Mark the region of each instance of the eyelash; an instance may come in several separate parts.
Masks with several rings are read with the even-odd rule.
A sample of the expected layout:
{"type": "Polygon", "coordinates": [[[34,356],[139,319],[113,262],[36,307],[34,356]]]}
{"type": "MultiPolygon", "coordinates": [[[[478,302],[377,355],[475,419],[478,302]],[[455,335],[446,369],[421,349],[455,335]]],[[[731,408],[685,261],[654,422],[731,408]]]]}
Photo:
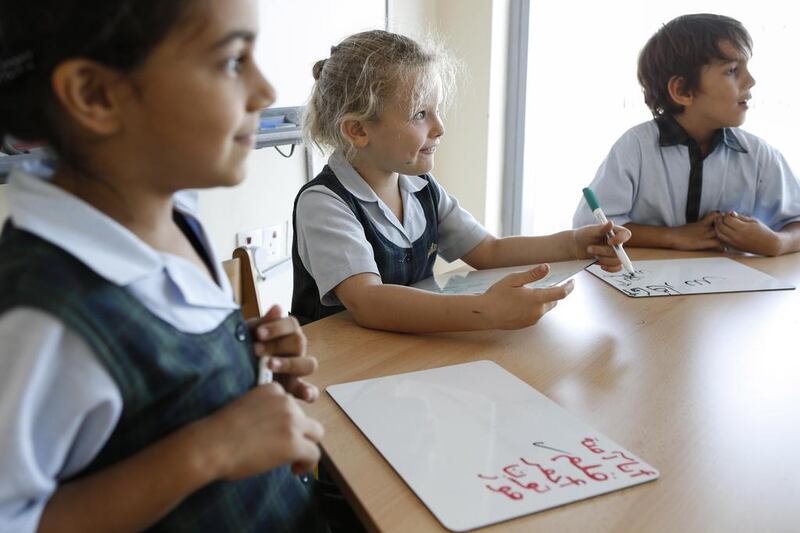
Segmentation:
{"type": "Polygon", "coordinates": [[[733,67],[729,69],[728,69],[727,73],[730,74],[734,75],[738,74],[738,67],[733,67]]]}
{"type": "Polygon", "coordinates": [[[416,120],[422,120],[424,119],[426,115],[426,111],[420,111],[415,114],[414,113],[413,119],[416,120]]]}
{"type": "Polygon", "coordinates": [[[232,56],[226,59],[223,65],[224,70],[228,73],[235,74],[239,74],[241,71],[244,64],[248,61],[248,56],[246,53],[242,53],[235,56],[232,56]]]}

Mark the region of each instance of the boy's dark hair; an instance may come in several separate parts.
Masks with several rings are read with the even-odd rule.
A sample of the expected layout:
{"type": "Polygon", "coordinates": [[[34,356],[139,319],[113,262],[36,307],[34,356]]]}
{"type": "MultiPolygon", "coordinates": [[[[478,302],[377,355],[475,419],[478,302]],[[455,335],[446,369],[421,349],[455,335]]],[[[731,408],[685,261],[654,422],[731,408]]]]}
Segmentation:
{"type": "Polygon", "coordinates": [[[645,97],[645,102],[655,117],[680,114],[685,107],[675,103],[670,96],[668,90],[668,81],[675,76],[682,77],[684,81],[684,89],[688,91],[696,90],[699,86],[701,70],[715,59],[730,60],[720,50],[719,45],[721,41],[729,41],[734,48],[748,57],[752,51],[752,41],[750,35],[741,23],[732,18],[720,15],[708,14],[693,14],[678,17],[665,24],[649,39],[639,55],[637,76],[645,97]]]}
{"type": "Polygon", "coordinates": [[[79,56],[90,59],[121,72],[128,72],[140,65],[188,11],[193,0],[0,0],[0,140],[6,134],[30,141],[46,141],[58,152],[62,151],[64,139],[60,139],[58,124],[59,108],[51,87],[52,72],[62,61],[79,56]]]}

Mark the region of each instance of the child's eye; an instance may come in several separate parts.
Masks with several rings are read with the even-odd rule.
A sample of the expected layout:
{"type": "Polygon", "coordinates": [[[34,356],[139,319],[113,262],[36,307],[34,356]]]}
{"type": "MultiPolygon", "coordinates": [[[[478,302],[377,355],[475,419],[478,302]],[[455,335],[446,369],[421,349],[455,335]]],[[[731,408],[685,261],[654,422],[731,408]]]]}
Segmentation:
{"type": "Polygon", "coordinates": [[[420,111],[413,115],[413,119],[416,120],[422,120],[424,119],[426,115],[426,111],[420,111]]]}
{"type": "Polygon", "coordinates": [[[224,69],[227,73],[235,75],[241,73],[243,65],[246,61],[247,57],[243,54],[241,54],[236,56],[227,58],[224,64],[224,69]]]}
{"type": "Polygon", "coordinates": [[[735,75],[738,74],[738,67],[732,67],[728,69],[727,74],[731,75],[735,75]]]}

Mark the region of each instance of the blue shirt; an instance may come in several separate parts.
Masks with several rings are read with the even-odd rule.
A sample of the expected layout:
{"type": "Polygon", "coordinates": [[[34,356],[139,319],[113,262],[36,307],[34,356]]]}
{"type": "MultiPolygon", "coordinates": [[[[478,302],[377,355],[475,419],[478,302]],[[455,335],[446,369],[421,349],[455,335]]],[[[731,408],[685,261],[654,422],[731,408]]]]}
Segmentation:
{"type": "MultiPolygon", "coordinates": [[[[656,120],[652,120],[629,129],[615,144],[590,185],[607,217],[619,226],[629,223],[673,227],[686,224],[686,211],[690,169],[689,147],[684,144],[675,144],[663,139],[656,120]]],[[[732,211],[756,218],[777,232],[791,222],[800,221],[800,183],[781,154],[761,139],[738,128],[727,128],[722,131],[715,148],[702,162],[702,191],[699,210],[699,219],[712,211],[732,211]]],[[[573,227],[596,223],[585,201],[581,198],[573,219],[573,227]]]]}

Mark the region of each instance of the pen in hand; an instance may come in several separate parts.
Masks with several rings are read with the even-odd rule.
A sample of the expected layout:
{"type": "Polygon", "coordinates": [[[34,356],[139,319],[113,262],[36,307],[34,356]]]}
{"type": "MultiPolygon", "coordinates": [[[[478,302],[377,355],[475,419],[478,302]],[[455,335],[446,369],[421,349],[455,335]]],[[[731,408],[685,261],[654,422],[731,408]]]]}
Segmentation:
{"type": "MultiPolygon", "coordinates": [[[[597,200],[593,192],[590,188],[586,187],[583,191],[584,196],[596,220],[600,224],[606,224],[609,222],[601,209],[597,200]]],[[[620,243],[615,245],[611,245],[615,253],[620,260],[625,271],[629,274],[634,274],[634,268],[629,258],[620,243]]],[[[614,237],[614,232],[610,229],[606,236],[610,239],[614,237]]]]}
{"type": "Polygon", "coordinates": [[[258,385],[262,385],[267,384],[272,382],[273,378],[273,372],[269,368],[269,357],[265,356],[259,357],[258,368],[258,379],[257,381],[258,385]]]}

